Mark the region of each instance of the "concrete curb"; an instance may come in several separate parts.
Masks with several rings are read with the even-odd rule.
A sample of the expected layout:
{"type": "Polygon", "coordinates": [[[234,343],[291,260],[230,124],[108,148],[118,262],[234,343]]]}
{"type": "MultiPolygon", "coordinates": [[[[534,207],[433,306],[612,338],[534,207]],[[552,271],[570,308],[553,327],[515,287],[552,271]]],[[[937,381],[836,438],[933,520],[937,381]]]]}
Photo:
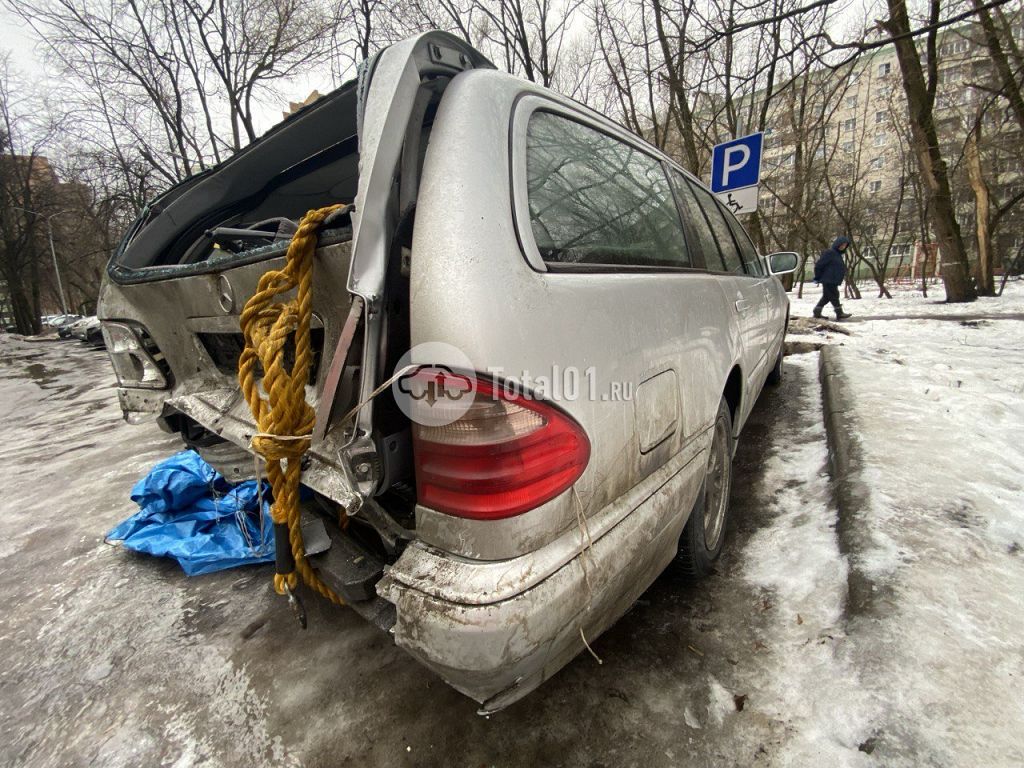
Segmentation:
{"type": "Polygon", "coordinates": [[[854,401],[853,393],[845,374],[839,346],[826,345],[821,348],[819,360],[819,376],[829,457],[829,466],[838,514],[837,534],[841,551],[847,558],[849,567],[846,615],[859,615],[869,611],[877,595],[877,585],[865,574],[859,557],[870,545],[866,508],[869,497],[869,488],[864,478],[864,459],[859,437],[858,425],[851,406],[854,401]]]}

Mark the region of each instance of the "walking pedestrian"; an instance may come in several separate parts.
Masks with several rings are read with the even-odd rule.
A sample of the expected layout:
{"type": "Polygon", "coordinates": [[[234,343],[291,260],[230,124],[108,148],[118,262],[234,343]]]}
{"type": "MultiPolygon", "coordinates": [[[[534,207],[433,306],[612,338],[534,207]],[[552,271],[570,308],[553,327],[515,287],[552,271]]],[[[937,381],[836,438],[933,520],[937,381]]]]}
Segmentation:
{"type": "Polygon", "coordinates": [[[826,304],[831,303],[835,311],[837,321],[853,316],[844,311],[840,303],[839,287],[842,283],[845,276],[846,270],[843,254],[852,242],[847,236],[839,236],[834,241],[831,247],[822,252],[815,264],[814,271],[814,282],[822,284],[822,297],[813,310],[813,317],[822,318],[822,311],[826,304]]]}

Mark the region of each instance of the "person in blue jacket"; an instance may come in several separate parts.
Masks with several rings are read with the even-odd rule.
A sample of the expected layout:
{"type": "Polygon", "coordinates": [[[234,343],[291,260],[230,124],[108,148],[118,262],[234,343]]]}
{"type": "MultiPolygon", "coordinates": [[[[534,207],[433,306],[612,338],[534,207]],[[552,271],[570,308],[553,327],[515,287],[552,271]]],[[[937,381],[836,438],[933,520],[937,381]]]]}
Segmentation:
{"type": "Polygon", "coordinates": [[[840,303],[839,287],[842,283],[845,276],[846,268],[843,255],[852,242],[847,236],[839,236],[834,241],[831,247],[822,252],[815,264],[814,271],[814,282],[821,284],[823,289],[821,299],[812,311],[815,318],[822,318],[822,311],[826,304],[831,303],[835,311],[837,321],[853,316],[844,311],[840,303]]]}

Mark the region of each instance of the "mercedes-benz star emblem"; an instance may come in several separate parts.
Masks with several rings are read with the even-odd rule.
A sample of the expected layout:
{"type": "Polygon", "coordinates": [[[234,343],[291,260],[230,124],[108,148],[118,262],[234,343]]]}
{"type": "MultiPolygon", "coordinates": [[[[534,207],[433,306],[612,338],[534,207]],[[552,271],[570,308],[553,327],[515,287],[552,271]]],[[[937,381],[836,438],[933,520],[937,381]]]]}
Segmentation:
{"type": "Polygon", "coordinates": [[[230,282],[223,273],[218,279],[218,301],[221,308],[226,314],[230,314],[234,308],[234,293],[230,282]]]}

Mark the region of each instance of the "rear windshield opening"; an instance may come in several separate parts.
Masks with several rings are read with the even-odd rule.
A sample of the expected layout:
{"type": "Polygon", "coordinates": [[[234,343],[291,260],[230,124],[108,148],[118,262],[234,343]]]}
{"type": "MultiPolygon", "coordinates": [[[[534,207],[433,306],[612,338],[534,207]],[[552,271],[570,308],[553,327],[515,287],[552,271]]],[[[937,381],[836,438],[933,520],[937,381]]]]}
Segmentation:
{"type": "MultiPolygon", "coordinates": [[[[285,249],[302,216],[309,210],[336,203],[352,203],[358,188],[358,149],[355,83],[349,83],[290,117],[230,159],[203,174],[187,179],[156,200],[137,223],[110,265],[114,280],[158,279],[168,272],[194,273],[223,266],[224,262],[242,262],[271,256],[285,249]]],[[[339,227],[348,227],[348,220],[338,222],[339,227]]]]}

